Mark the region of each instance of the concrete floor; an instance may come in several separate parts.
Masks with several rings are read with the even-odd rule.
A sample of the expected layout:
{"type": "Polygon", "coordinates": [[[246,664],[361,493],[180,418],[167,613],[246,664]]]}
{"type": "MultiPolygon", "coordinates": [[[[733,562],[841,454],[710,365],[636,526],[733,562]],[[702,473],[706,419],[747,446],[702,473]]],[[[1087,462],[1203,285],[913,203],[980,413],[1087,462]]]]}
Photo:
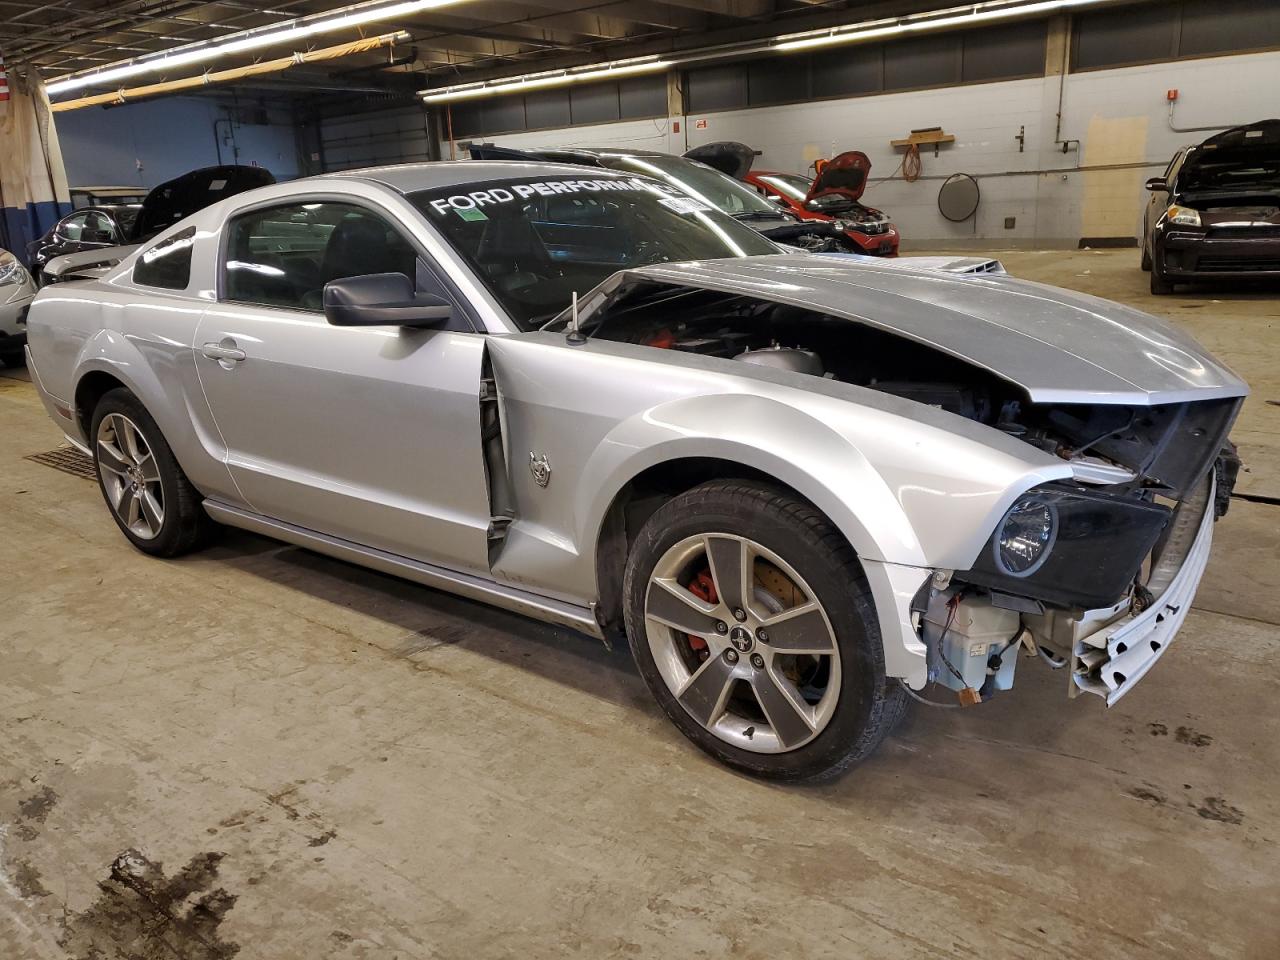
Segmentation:
{"type": "MultiPolygon", "coordinates": [[[[1266,958],[1280,957],[1280,728],[1276,656],[1280,633],[1280,506],[1239,500],[1221,525],[1210,572],[1179,640],[1148,678],[1110,712],[1095,699],[1066,700],[1066,678],[1023,661],[1016,689],[971,712],[918,709],[873,760],[834,786],[780,789],[735,776],[694,751],[657,712],[623,651],[610,653],[592,641],[248,535],[229,534],[216,549],[176,562],[155,562],[130,549],[114,528],[93,484],[23,459],[60,441],[21,371],[2,371],[0,387],[0,958],[74,958],[709,957],[1266,958]]],[[[1280,298],[1216,291],[1152,300],[1133,251],[1008,254],[1009,270],[1131,302],[1181,322],[1254,385],[1237,433],[1251,470],[1241,488],[1258,496],[1280,496],[1280,409],[1263,401],[1280,398],[1280,298]]]]}

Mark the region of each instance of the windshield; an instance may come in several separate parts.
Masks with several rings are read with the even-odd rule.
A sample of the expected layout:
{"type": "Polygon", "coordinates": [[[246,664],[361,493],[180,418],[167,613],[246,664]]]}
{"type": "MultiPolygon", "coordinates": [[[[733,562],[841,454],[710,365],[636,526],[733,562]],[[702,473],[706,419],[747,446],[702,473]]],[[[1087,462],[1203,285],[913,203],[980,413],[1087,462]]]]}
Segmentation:
{"type": "Polygon", "coordinates": [[[570,303],[573,292],[584,294],[617,271],[657,263],[767,255],[784,252],[773,242],[700,201],[652,180],[605,175],[594,179],[559,176],[513,178],[414,192],[408,198],[422,211],[522,329],[533,329],[562,312],[570,303]]]}
{"type": "Polygon", "coordinates": [[[1263,190],[1274,191],[1280,187],[1280,156],[1273,151],[1265,153],[1260,150],[1198,150],[1189,155],[1178,177],[1178,190],[1183,191],[1210,191],[1263,190]]]}
{"type": "Polygon", "coordinates": [[[804,176],[791,174],[770,174],[758,176],[760,180],[784,195],[799,202],[804,202],[812,186],[812,180],[804,176]]]}
{"type": "Polygon", "coordinates": [[[601,162],[612,168],[654,177],[685,194],[732,216],[744,219],[768,218],[773,219],[786,218],[785,214],[750,187],[710,167],[684,158],[667,155],[639,156],[602,157],[601,162]]]}

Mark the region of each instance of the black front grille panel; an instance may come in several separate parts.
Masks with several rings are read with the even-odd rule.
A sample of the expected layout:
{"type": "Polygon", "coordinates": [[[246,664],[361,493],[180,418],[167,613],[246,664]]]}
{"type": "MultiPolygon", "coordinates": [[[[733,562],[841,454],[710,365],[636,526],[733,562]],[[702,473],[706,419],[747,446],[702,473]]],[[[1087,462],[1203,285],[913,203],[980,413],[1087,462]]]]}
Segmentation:
{"type": "Polygon", "coordinates": [[[1280,273],[1280,258],[1259,259],[1255,258],[1239,258],[1204,256],[1198,258],[1195,268],[1198,272],[1205,273],[1273,272],[1280,273]]]}

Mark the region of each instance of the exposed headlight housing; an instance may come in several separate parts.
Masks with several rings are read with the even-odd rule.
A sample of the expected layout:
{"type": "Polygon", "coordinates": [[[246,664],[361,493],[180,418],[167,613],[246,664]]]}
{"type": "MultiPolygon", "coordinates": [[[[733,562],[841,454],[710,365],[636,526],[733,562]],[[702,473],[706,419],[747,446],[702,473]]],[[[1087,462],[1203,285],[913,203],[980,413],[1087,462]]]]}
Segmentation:
{"type": "Polygon", "coordinates": [[[22,265],[12,253],[7,251],[0,251],[0,287],[20,282],[25,278],[25,270],[22,265]]]}
{"type": "Polygon", "coordinates": [[[1169,206],[1166,212],[1166,220],[1171,223],[1190,226],[1201,226],[1201,218],[1198,210],[1174,204],[1169,206]]]}
{"type": "Polygon", "coordinates": [[[1029,576],[1039,569],[1047,558],[1057,537],[1058,527],[1058,513],[1056,505],[1045,497],[1033,495],[1018,500],[1005,515],[993,543],[994,560],[997,569],[1007,575],[1020,578],[1029,576]]]}
{"type": "Polygon", "coordinates": [[[1108,607],[1123,597],[1173,512],[1166,506],[1138,496],[1106,493],[1067,482],[1055,482],[1030,489],[1017,498],[995,526],[970,570],[954,572],[956,580],[1061,607],[1088,610],[1108,607]]]}

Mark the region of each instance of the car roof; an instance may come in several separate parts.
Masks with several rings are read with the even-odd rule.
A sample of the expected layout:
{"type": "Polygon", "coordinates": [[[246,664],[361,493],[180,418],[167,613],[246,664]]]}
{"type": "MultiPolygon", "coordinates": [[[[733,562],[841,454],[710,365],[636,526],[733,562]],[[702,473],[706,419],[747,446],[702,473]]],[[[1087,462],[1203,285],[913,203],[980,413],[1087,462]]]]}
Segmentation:
{"type": "MultiPolygon", "coordinates": [[[[404,193],[427,189],[455,186],[511,177],[568,175],[576,177],[584,176],[582,167],[570,164],[542,162],[494,161],[468,160],[402,164],[363,168],[323,174],[297,183],[349,179],[372,180],[404,193]]],[[[624,175],[605,169],[592,172],[591,176],[611,177],[624,175]]]]}

